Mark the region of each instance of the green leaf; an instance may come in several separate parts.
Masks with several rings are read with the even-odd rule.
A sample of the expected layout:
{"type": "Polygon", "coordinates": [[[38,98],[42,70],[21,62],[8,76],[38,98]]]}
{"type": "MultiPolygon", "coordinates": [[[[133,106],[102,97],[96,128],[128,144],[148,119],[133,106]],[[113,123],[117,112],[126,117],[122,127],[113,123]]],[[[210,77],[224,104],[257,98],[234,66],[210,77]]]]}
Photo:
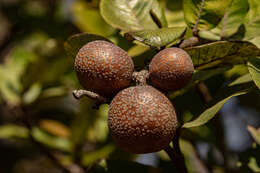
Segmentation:
{"type": "Polygon", "coordinates": [[[27,68],[29,63],[35,59],[37,59],[37,55],[28,48],[26,47],[24,42],[20,42],[20,45],[15,47],[11,49],[9,54],[7,55],[5,63],[1,64],[0,67],[0,92],[5,100],[5,101],[9,103],[9,104],[16,105],[20,104],[21,100],[21,95],[23,88],[22,81],[21,83],[21,78],[25,72],[27,68]]]}
{"type": "Polygon", "coordinates": [[[260,57],[256,57],[254,58],[250,58],[247,65],[248,67],[249,72],[253,80],[258,88],[260,89],[260,57]]]}
{"type": "Polygon", "coordinates": [[[248,167],[254,172],[260,172],[260,167],[258,163],[256,158],[254,157],[250,157],[249,160],[248,167]]]}
{"type": "Polygon", "coordinates": [[[64,47],[68,55],[69,56],[74,59],[76,56],[81,47],[82,47],[89,42],[97,40],[101,40],[110,41],[104,37],[98,35],[87,33],[80,33],[82,34],[77,34],[72,36],[64,43],[64,47]]]}
{"type": "Polygon", "coordinates": [[[260,8],[260,2],[257,0],[248,0],[249,4],[249,8],[250,6],[248,13],[246,17],[245,26],[246,28],[245,37],[244,39],[252,42],[258,46],[259,48],[260,46],[260,29],[259,31],[260,25],[260,18],[259,14],[260,8]]]}
{"type": "Polygon", "coordinates": [[[160,20],[162,24],[163,27],[166,27],[167,25],[165,17],[162,12],[162,10],[157,0],[101,0],[100,5],[101,14],[107,23],[108,23],[114,27],[122,30],[127,32],[130,31],[135,31],[147,29],[154,29],[158,28],[154,21],[152,19],[150,15],[150,10],[154,10],[153,11],[160,20]]]}
{"type": "Polygon", "coordinates": [[[23,103],[25,104],[29,104],[34,102],[39,96],[41,94],[42,86],[38,83],[36,83],[32,85],[31,86],[28,90],[28,91],[25,92],[22,99],[23,99],[23,103]]]}
{"type": "Polygon", "coordinates": [[[230,86],[238,85],[242,84],[247,83],[252,81],[252,79],[249,73],[246,74],[239,77],[234,81],[227,86],[230,86]]]}
{"type": "Polygon", "coordinates": [[[244,21],[244,19],[248,11],[249,6],[247,1],[245,0],[233,0],[231,5],[226,10],[225,14],[222,19],[221,21],[217,26],[217,27],[209,31],[200,31],[199,34],[200,37],[211,40],[220,40],[221,36],[225,38],[230,36],[236,33],[239,27],[244,21]]]}
{"type": "Polygon", "coordinates": [[[200,17],[200,19],[198,25],[198,29],[201,30],[208,30],[218,25],[224,15],[227,8],[229,7],[231,0],[183,0],[183,5],[184,15],[187,25],[191,28],[195,27],[196,22],[198,19],[200,17]],[[200,9],[201,9],[201,13],[200,13],[200,9]],[[200,14],[200,16],[199,16],[199,12],[200,14]]]}
{"type": "Polygon", "coordinates": [[[258,145],[260,145],[260,128],[257,129],[249,125],[247,128],[251,135],[258,145]]]}
{"type": "Polygon", "coordinates": [[[254,57],[255,56],[260,55],[260,51],[256,46],[249,42],[241,41],[216,41],[218,42],[214,42],[193,47],[187,48],[185,49],[191,57],[194,65],[197,69],[203,69],[213,67],[218,65],[222,63],[228,63],[237,64],[242,63],[250,57],[254,57]]]}
{"type": "Polygon", "coordinates": [[[147,30],[145,30],[134,32],[132,32],[126,33],[136,40],[141,42],[147,45],[155,47],[160,47],[165,46],[171,43],[175,42],[180,39],[181,35],[182,37],[186,29],[186,27],[173,27],[169,28],[165,28],[152,30],[151,29],[147,30]]]}
{"type": "Polygon", "coordinates": [[[189,173],[190,172],[204,172],[205,169],[205,171],[207,170],[203,167],[205,166],[199,166],[201,161],[198,156],[197,152],[194,146],[189,141],[182,139],[180,139],[180,147],[181,151],[183,154],[185,159],[185,163],[187,167],[189,173]]]}
{"type": "Polygon", "coordinates": [[[83,1],[75,1],[72,5],[71,9],[75,25],[79,27],[82,31],[100,35],[104,36],[108,36],[115,32],[114,31],[116,30],[106,23],[100,14],[98,8],[94,8],[89,5],[90,4],[83,1]]]}
{"type": "Polygon", "coordinates": [[[183,94],[189,90],[191,88],[197,84],[201,81],[204,81],[209,78],[216,75],[224,72],[232,68],[232,65],[225,65],[217,68],[211,69],[210,69],[195,71],[190,82],[183,88],[179,90],[172,92],[169,93],[168,96],[171,100],[172,99],[178,96],[183,94]]]}
{"type": "Polygon", "coordinates": [[[49,147],[57,149],[68,152],[72,151],[71,150],[71,145],[70,141],[64,138],[59,137],[51,135],[43,131],[42,129],[36,127],[32,129],[32,134],[35,139],[36,140],[41,143],[49,147]]]}
{"type": "Polygon", "coordinates": [[[165,14],[167,21],[169,27],[183,26],[187,26],[186,25],[184,18],[184,13],[182,7],[182,1],[180,0],[174,1],[174,3],[173,4],[172,0],[166,0],[165,9],[165,14]]]}
{"type": "Polygon", "coordinates": [[[192,121],[186,123],[181,127],[185,128],[188,128],[195,127],[203,125],[213,118],[216,114],[229,99],[235,96],[237,96],[247,93],[243,91],[241,92],[239,92],[232,95],[228,97],[221,101],[209,108],[200,115],[199,116],[199,117],[192,121]]]}
{"type": "Polygon", "coordinates": [[[82,162],[83,165],[87,165],[92,164],[97,161],[104,158],[109,157],[107,156],[115,150],[115,146],[110,144],[105,146],[100,149],[98,149],[92,152],[89,152],[83,155],[82,162]]]}
{"type": "Polygon", "coordinates": [[[9,125],[4,125],[0,126],[0,138],[26,138],[30,135],[29,134],[28,130],[24,127],[12,124],[7,124],[9,125]]]}

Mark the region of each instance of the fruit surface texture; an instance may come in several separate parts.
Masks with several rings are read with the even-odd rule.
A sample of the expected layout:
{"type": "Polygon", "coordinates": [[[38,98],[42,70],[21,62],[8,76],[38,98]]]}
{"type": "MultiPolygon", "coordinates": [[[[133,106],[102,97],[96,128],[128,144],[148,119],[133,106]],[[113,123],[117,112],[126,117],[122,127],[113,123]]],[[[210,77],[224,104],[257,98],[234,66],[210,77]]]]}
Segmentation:
{"type": "Polygon", "coordinates": [[[117,93],[120,90],[129,86],[131,81],[132,74],[134,70],[134,65],[132,59],[128,56],[127,52],[115,45],[106,41],[98,40],[96,41],[90,42],[83,46],[79,51],[76,57],[74,67],[76,71],[77,76],[81,85],[86,89],[95,92],[104,96],[111,97],[117,93]]]}
{"type": "Polygon", "coordinates": [[[175,90],[179,89],[185,86],[191,79],[194,71],[194,67],[191,59],[188,53],[187,53],[183,50],[179,48],[166,48],[154,56],[149,66],[150,79],[153,85],[154,86],[161,89],[166,91],[175,90]]]}
{"type": "Polygon", "coordinates": [[[156,89],[150,86],[133,86],[125,89],[121,91],[115,96],[110,105],[109,110],[108,124],[111,135],[118,146],[122,148],[122,149],[131,153],[138,153],[136,154],[145,153],[156,152],[161,150],[167,147],[173,138],[176,131],[177,125],[177,119],[174,107],[166,96],[156,89]]]}

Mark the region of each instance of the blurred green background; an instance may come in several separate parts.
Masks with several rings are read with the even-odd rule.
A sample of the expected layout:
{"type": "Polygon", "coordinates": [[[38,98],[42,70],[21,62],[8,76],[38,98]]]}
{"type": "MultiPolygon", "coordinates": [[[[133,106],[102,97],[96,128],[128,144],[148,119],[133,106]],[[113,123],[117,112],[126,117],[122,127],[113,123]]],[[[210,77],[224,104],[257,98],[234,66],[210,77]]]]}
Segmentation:
{"type": "MultiPolygon", "coordinates": [[[[51,173],[62,172],[31,139],[31,134],[35,141],[47,148],[62,164],[71,169],[77,164],[91,172],[174,172],[174,167],[166,154],[162,152],[143,155],[133,155],[120,150],[115,146],[108,133],[107,120],[108,105],[101,105],[99,110],[92,109],[94,102],[87,98],[77,101],[72,97],[71,90],[81,88],[76,78],[73,68],[74,59],[67,56],[63,47],[64,43],[71,35],[84,32],[94,33],[106,37],[125,50],[132,56],[147,56],[152,57],[153,53],[144,53],[147,48],[141,46],[137,46],[123,38],[118,30],[114,29],[103,20],[99,12],[99,0],[0,0],[0,134],[0,173],[51,173]]],[[[200,127],[185,130],[181,142],[181,146],[185,156],[186,163],[190,172],[201,172],[210,170],[210,172],[222,172],[226,167],[235,172],[248,172],[259,171],[260,154],[259,146],[254,143],[247,130],[247,125],[260,126],[260,99],[259,94],[252,93],[232,99],[225,105],[219,115],[224,128],[223,141],[216,137],[220,128],[214,125],[214,121],[200,127]],[[225,150],[225,155],[220,151],[225,150]]],[[[179,109],[182,116],[181,121],[188,121],[196,114],[205,108],[194,88],[190,92],[174,99],[175,106],[179,109]]],[[[167,7],[165,11],[169,26],[186,26],[180,0],[162,0],[161,2],[167,7]]],[[[225,73],[211,78],[205,82],[213,94],[225,83],[248,71],[242,64],[225,73]]]]}

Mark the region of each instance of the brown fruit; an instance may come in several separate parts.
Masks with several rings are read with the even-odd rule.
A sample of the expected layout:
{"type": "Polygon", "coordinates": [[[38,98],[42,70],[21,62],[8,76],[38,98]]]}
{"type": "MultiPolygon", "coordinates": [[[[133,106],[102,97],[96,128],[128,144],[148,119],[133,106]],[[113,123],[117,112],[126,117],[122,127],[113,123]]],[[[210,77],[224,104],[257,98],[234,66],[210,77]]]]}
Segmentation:
{"type": "Polygon", "coordinates": [[[156,87],[166,91],[179,89],[185,86],[190,80],[194,71],[194,67],[191,59],[188,53],[183,50],[179,48],[168,48],[161,51],[153,57],[153,58],[149,66],[150,79],[153,85],[156,87]]]}
{"type": "Polygon", "coordinates": [[[131,81],[132,74],[134,70],[134,65],[132,59],[128,56],[127,52],[115,45],[106,41],[99,40],[93,41],[88,43],[81,48],[78,53],[76,57],[74,67],[76,71],[77,76],[81,85],[86,89],[95,92],[104,96],[111,97],[117,93],[120,90],[129,86],[131,81]]]}
{"type": "Polygon", "coordinates": [[[110,105],[109,110],[108,124],[110,132],[116,144],[124,150],[133,153],[145,153],[156,152],[161,150],[167,147],[172,139],[176,131],[177,125],[177,119],[174,107],[166,96],[154,88],[150,86],[136,86],[127,88],[121,91],[115,96],[110,105]]]}

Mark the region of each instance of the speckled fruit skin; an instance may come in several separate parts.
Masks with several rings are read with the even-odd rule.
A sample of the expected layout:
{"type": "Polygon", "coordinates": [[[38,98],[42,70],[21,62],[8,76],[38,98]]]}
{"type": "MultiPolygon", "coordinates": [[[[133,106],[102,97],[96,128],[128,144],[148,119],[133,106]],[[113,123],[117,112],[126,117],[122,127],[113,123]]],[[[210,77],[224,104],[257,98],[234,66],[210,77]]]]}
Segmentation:
{"type": "Polygon", "coordinates": [[[133,86],[125,89],[121,91],[115,96],[110,105],[109,110],[108,124],[111,135],[118,146],[124,150],[129,152],[138,154],[145,153],[156,152],[161,150],[167,147],[172,139],[176,131],[177,125],[177,119],[174,107],[166,96],[156,89],[150,86],[133,86]]]}
{"type": "Polygon", "coordinates": [[[192,77],[194,71],[194,67],[191,59],[188,53],[183,50],[179,48],[168,48],[161,51],[153,57],[153,58],[149,66],[150,79],[154,87],[167,91],[175,90],[179,89],[183,87],[189,82],[192,77]]]}
{"type": "Polygon", "coordinates": [[[127,52],[115,45],[106,41],[99,40],[93,41],[88,43],[81,48],[78,53],[76,57],[74,67],[78,78],[81,85],[86,89],[97,93],[103,96],[110,97],[114,96],[118,91],[129,86],[131,81],[132,74],[134,70],[134,65],[132,59],[128,56],[127,52]]]}

